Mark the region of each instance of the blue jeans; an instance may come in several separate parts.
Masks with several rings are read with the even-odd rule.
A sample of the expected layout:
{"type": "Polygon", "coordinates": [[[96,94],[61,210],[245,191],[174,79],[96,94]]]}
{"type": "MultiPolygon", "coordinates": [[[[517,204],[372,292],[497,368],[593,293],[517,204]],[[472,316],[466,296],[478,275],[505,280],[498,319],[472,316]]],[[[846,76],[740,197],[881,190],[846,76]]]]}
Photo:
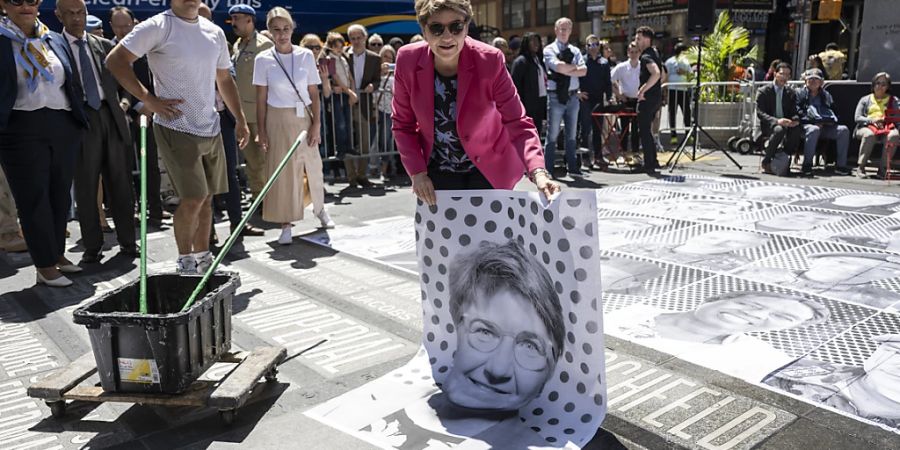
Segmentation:
{"type": "Polygon", "coordinates": [[[349,96],[346,94],[333,94],[331,98],[333,127],[334,133],[332,137],[335,146],[337,159],[342,159],[348,152],[352,152],[352,145],[350,133],[351,112],[349,101],[349,96]]]}
{"type": "Polygon", "coordinates": [[[237,163],[238,147],[235,132],[236,124],[233,115],[226,109],[219,113],[220,117],[221,131],[226,162],[226,176],[228,183],[228,192],[216,195],[217,199],[224,199],[230,224],[232,228],[236,228],[239,224],[242,218],[241,199],[241,194],[237,176],[237,163]]]}
{"type": "MultiPolygon", "coordinates": [[[[393,143],[391,114],[380,111],[377,111],[377,123],[372,124],[372,130],[370,133],[370,153],[384,153],[393,151],[393,143]]],[[[378,162],[385,163],[390,161],[391,155],[370,155],[369,167],[375,169],[381,169],[378,162]]]]}
{"type": "Polygon", "coordinates": [[[836,141],[837,153],[836,167],[841,168],[846,168],[850,136],[850,131],[845,125],[823,125],[805,124],[802,125],[805,136],[804,151],[804,157],[802,165],[803,169],[811,169],[817,145],[820,138],[834,140],[836,141]]]}
{"type": "Polygon", "coordinates": [[[548,97],[548,103],[549,115],[547,136],[545,146],[545,166],[549,172],[553,170],[557,141],[560,131],[560,126],[565,120],[565,155],[568,172],[576,174],[580,173],[580,169],[577,165],[576,154],[576,141],[580,100],[573,92],[566,104],[559,103],[555,92],[549,92],[548,97]]]}

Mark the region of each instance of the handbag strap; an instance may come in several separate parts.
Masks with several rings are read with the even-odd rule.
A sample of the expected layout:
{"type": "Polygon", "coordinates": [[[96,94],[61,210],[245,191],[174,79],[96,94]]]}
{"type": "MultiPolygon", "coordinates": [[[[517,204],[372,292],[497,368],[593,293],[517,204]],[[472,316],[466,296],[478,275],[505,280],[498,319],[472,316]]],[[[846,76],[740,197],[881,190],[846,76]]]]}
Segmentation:
{"type": "MultiPolygon", "coordinates": [[[[300,102],[305,108],[311,119],[314,118],[308,104],[304,101],[302,96],[296,86],[292,78],[289,74],[284,65],[278,57],[277,51],[272,47],[273,56],[276,61],[288,80],[291,86],[295,92],[300,102]]],[[[292,62],[293,60],[293,49],[292,51],[292,62]]],[[[292,71],[293,69],[293,62],[292,64],[292,71]]]]}

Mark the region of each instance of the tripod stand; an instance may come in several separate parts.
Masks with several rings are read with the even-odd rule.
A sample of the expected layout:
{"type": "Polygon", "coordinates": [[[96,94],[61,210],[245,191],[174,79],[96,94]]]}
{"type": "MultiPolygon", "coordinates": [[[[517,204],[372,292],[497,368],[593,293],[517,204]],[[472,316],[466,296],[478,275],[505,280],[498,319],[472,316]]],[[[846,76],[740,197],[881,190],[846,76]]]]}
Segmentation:
{"type": "MultiPolygon", "coordinates": [[[[669,159],[666,164],[670,173],[674,170],[683,154],[693,161],[699,159],[697,155],[701,133],[712,142],[714,149],[699,157],[706,156],[720,150],[739,170],[743,167],[730,155],[728,151],[722,148],[712,136],[699,125],[699,110],[701,82],[699,70],[696,79],[696,83],[693,89],[693,97],[692,126],[675,152],[669,159]],[[693,142],[691,154],[687,156],[687,149],[690,138],[693,138],[693,142]]],[[[699,35],[698,58],[697,62],[698,68],[702,66],[702,59],[703,35],[699,35]]]]}

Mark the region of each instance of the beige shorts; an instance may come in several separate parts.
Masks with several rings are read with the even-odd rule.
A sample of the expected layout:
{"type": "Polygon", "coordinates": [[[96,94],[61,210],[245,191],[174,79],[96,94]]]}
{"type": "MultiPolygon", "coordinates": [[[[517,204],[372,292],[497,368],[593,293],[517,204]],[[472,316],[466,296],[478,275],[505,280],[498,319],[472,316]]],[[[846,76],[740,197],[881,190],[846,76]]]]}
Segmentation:
{"type": "Polygon", "coordinates": [[[220,134],[212,137],[202,137],[189,134],[167,128],[154,123],[153,128],[156,139],[158,153],[164,162],[170,178],[177,195],[182,198],[200,199],[208,196],[227,192],[226,163],[222,138],[220,134]]]}

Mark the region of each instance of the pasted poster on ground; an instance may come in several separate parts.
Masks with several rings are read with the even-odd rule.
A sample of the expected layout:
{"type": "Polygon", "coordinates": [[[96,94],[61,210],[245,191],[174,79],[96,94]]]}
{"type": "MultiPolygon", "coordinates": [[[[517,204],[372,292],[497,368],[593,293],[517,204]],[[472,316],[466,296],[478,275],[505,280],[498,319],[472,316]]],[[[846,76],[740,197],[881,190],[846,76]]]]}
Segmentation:
{"type": "Polygon", "coordinates": [[[311,409],[306,415],[382,448],[413,449],[472,448],[578,448],[593,438],[607,411],[603,335],[596,200],[593,192],[567,192],[549,204],[536,193],[505,191],[439,191],[436,207],[419,206],[415,218],[417,252],[421,277],[424,330],[422,348],[409,363],[372,382],[311,409]]]}

